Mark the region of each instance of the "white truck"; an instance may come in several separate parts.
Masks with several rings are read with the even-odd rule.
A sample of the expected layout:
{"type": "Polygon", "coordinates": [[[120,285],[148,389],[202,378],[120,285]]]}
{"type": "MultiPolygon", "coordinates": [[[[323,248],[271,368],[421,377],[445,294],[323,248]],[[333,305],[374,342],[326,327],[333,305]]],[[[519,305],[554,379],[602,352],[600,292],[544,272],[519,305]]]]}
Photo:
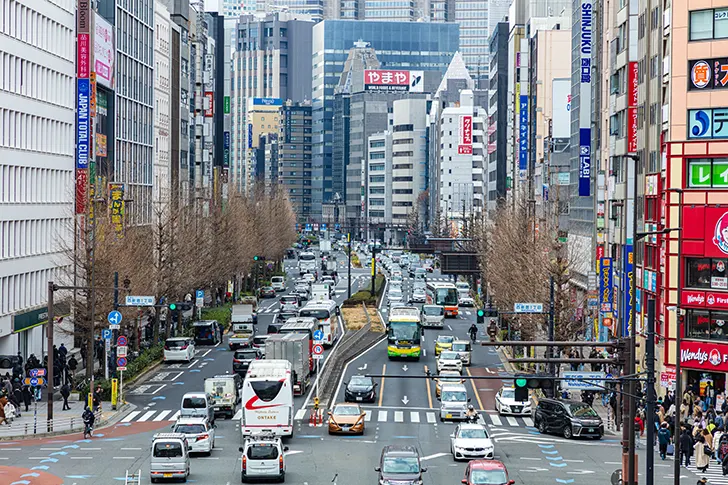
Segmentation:
{"type": "Polygon", "coordinates": [[[293,389],[294,395],[302,395],[306,390],[309,384],[312,373],[312,361],[310,339],[308,335],[301,333],[283,333],[271,335],[266,341],[265,358],[269,360],[285,360],[291,363],[292,369],[292,373],[293,389]]]}
{"type": "Polygon", "coordinates": [[[332,245],[330,240],[325,240],[323,239],[319,241],[319,249],[322,255],[327,255],[331,253],[332,249],[332,245]]]}
{"type": "Polygon", "coordinates": [[[211,396],[215,414],[224,414],[231,420],[236,412],[238,403],[240,399],[240,392],[239,385],[242,386],[242,378],[236,374],[227,374],[223,375],[219,375],[205,379],[204,384],[206,393],[211,396]]]}
{"type": "Polygon", "coordinates": [[[232,307],[231,323],[232,333],[229,339],[229,347],[231,351],[241,347],[249,347],[254,333],[255,314],[254,305],[250,304],[237,304],[232,307]]]}
{"type": "Polygon", "coordinates": [[[311,285],[311,301],[330,300],[333,296],[333,288],[331,284],[327,283],[320,283],[311,285]]]}

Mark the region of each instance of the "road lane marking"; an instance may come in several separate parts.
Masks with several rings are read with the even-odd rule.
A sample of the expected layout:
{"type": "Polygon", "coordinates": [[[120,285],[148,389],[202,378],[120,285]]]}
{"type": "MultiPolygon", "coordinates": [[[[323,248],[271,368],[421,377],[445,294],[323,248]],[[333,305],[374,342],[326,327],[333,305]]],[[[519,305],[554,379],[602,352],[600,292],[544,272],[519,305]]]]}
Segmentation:
{"type": "MultiPolygon", "coordinates": [[[[294,419],[298,421],[303,419],[306,413],[306,409],[302,408],[297,411],[295,416],[294,419]]],[[[242,410],[238,410],[238,412],[242,414],[242,410]]],[[[235,419],[235,417],[232,418],[235,419]]],[[[236,415],[237,417],[237,412],[236,415]]]]}
{"type": "MultiPolygon", "coordinates": [[[[485,409],[476,387],[476,380],[474,379],[470,379],[470,383],[475,395],[475,396],[480,408],[480,411],[484,411],[485,409]]],[[[469,368],[466,368],[466,369],[468,376],[472,377],[472,375],[469,368]]]]}
{"type": "Polygon", "coordinates": [[[132,421],[137,415],[141,414],[141,411],[133,411],[130,413],[120,421],[123,423],[132,421]]]}
{"type": "Polygon", "coordinates": [[[381,422],[386,422],[388,413],[387,411],[379,411],[378,414],[378,421],[381,422]]]}
{"type": "Polygon", "coordinates": [[[382,405],[384,392],[384,388],[385,380],[384,376],[386,373],[386,364],[383,364],[382,372],[382,376],[380,384],[379,399],[379,403],[378,403],[381,408],[382,405]]]}
{"type": "Polygon", "coordinates": [[[490,417],[493,424],[497,426],[502,426],[502,422],[499,416],[495,414],[490,414],[489,417],[490,417]]]}
{"type": "Polygon", "coordinates": [[[73,456],[69,458],[76,460],[87,459],[92,459],[95,457],[87,456],[73,456]]]}
{"type": "Polygon", "coordinates": [[[170,419],[171,421],[175,421],[179,418],[180,414],[180,411],[177,411],[170,419]]]}
{"type": "Polygon", "coordinates": [[[420,423],[420,417],[419,412],[415,411],[411,411],[410,414],[410,419],[412,423],[420,423]]]}
{"type": "Polygon", "coordinates": [[[450,455],[450,453],[440,452],[441,453],[437,453],[420,458],[420,461],[426,461],[438,458],[444,456],[450,455]]]}
{"type": "Polygon", "coordinates": [[[404,412],[402,411],[395,411],[394,414],[394,418],[395,422],[401,423],[404,422],[404,412]]]}
{"type": "Polygon", "coordinates": [[[533,420],[529,417],[524,417],[521,419],[523,419],[527,427],[532,427],[534,426],[533,420]]]}
{"type": "Polygon", "coordinates": [[[197,361],[196,360],[192,360],[194,361],[191,361],[189,365],[187,367],[188,369],[194,367],[192,366],[196,365],[197,361]]]}
{"type": "Polygon", "coordinates": [[[427,422],[431,424],[436,422],[436,420],[435,413],[431,412],[426,412],[427,422]]]}
{"type": "Polygon", "coordinates": [[[138,419],[137,422],[142,422],[146,421],[152,417],[156,412],[157,411],[148,411],[148,412],[138,419]]]}
{"type": "MultiPolygon", "coordinates": [[[[428,405],[431,409],[433,407],[432,398],[431,394],[430,379],[428,378],[429,379],[425,379],[427,392],[428,401],[428,405]]],[[[426,364],[424,367],[425,374],[429,373],[428,372],[428,368],[426,364]]],[[[423,351],[424,353],[424,348],[423,351]]]]}
{"type": "Polygon", "coordinates": [[[150,394],[157,394],[162,388],[166,387],[166,384],[161,385],[158,389],[157,389],[153,392],[150,394]]]}
{"type": "Polygon", "coordinates": [[[373,414],[371,410],[366,410],[365,413],[365,421],[367,422],[371,421],[372,417],[372,413],[373,414]]]}
{"type": "Polygon", "coordinates": [[[142,450],[142,448],[132,447],[130,448],[120,448],[120,450],[125,451],[138,451],[142,450]]]}
{"type": "Polygon", "coordinates": [[[134,460],[138,458],[136,457],[120,457],[116,456],[112,458],[115,460],[134,460]]]}
{"type": "Polygon", "coordinates": [[[514,417],[510,416],[507,416],[506,419],[511,426],[519,426],[518,422],[517,421],[514,417]]]}
{"type": "Polygon", "coordinates": [[[159,415],[152,420],[156,422],[164,420],[165,417],[173,411],[171,410],[162,410],[164,411],[160,411],[159,415]]]}
{"type": "MultiPolygon", "coordinates": [[[[232,419],[234,420],[238,420],[242,418],[243,410],[241,409],[239,409],[233,417],[232,419]]],[[[305,414],[305,410],[306,409],[302,408],[304,411],[304,416],[305,414]]]]}

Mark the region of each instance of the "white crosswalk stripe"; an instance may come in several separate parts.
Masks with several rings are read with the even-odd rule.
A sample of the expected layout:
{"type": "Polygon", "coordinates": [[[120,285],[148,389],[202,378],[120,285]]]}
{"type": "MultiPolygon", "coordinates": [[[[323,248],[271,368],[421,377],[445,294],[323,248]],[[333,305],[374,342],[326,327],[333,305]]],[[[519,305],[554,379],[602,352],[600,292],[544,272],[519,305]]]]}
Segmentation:
{"type": "Polygon", "coordinates": [[[400,423],[404,422],[404,413],[401,411],[395,411],[394,416],[394,418],[395,422],[399,422],[400,423]]]}
{"type": "Polygon", "coordinates": [[[139,411],[133,411],[130,413],[121,420],[122,423],[130,422],[138,415],[142,413],[139,411]]]}
{"type": "Polygon", "coordinates": [[[378,413],[378,418],[376,419],[380,422],[386,422],[388,413],[387,411],[381,411],[381,409],[378,413]]]}
{"type": "Polygon", "coordinates": [[[427,412],[426,415],[428,424],[429,423],[435,423],[436,421],[435,413],[433,412],[427,412]]]}
{"type": "Polygon", "coordinates": [[[151,418],[155,413],[156,415],[156,411],[149,411],[147,412],[136,421],[139,422],[144,422],[151,418]]]}
{"type": "Polygon", "coordinates": [[[366,410],[365,413],[365,421],[367,422],[371,421],[372,417],[372,413],[373,414],[371,410],[366,410]]]}
{"type": "Polygon", "coordinates": [[[420,421],[420,417],[419,412],[413,411],[411,411],[410,414],[410,421],[413,423],[419,423],[420,421]]]}
{"type": "Polygon", "coordinates": [[[494,414],[490,414],[487,416],[489,416],[491,420],[493,425],[500,426],[502,425],[502,422],[499,416],[494,414]]]}
{"type": "Polygon", "coordinates": [[[529,417],[524,417],[523,420],[528,427],[533,427],[534,425],[534,424],[533,420],[529,417]]]}
{"type": "Polygon", "coordinates": [[[724,476],[720,466],[715,460],[711,460],[709,468],[704,472],[699,471],[695,466],[693,458],[691,465],[688,466],[688,469],[695,474],[697,479],[704,477],[708,478],[708,483],[714,485],[728,485],[728,476],[724,476]]]}
{"type": "Polygon", "coordinates": [[[173,411],[170,410],[162,410],[158,415],[154,417],[153,421],[160,421],[164,420],[165,417],[173,411]]]}
{"type": "Polygon", "coordinates": [[[514,417],[510,416],[506,417],[506,419],[511,426],[518,426],[518,423],[514,417]]]}

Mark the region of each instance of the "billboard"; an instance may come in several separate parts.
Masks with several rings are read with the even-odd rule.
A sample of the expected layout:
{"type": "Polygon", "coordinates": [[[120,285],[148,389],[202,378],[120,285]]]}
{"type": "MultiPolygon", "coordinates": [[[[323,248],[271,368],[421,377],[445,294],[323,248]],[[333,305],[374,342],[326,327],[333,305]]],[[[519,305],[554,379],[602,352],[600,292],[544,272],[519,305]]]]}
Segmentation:
{"type": "Polygon", "coordinates": [[[603,313],[611,313],[613,309],[613,273],[612,258],[601,258],[599,262],[599,299],[600,311],[603,313]]]}
{"type": "Polygon", "coordinates": [[[88,169],[84,168],[76,168],[76,176],[75,180],[76,184],[75,213],[78,214],[85,214],[86,210],[86,204],[88,199],[87,195],[88,187],[88,169]]]}
{"type": "Polygon", "coordinates": [[[91,0],[77,0],[77,34],[91,34],[91,0]]]}
{"type": "Polygon", "coordinates": [[[724,57],[719,58],[701,59],[692,60],[688,61],[688,69],[689,75],[688,90],[703,90],[724,89],[728,87],[728,58],[724,57]]]}
{"type": "Polygon", "coordinates": [[[697,139],[701,138],[710,139],[723,139],[728,138],[728,108],[722,107],[720,108],[710,108],[692,109],[688,110],[688,128],[687,139],[697,139]]]}
{"type": "Polygon", "coordinates": [[[99,15],[95,13],[94,38],[94,67],[97,77],[97,82],[110,89],[114,89],[114,60],[115,56],[114,39],[114,29],[112,25],[99,15]]]}
{"type": "Polygon", "coordinates": [[[77,78],[90,78],[90,34],[79,34],[77,37],[77,78]]]}
{"type": "Polygon", "coordinates": [[[90,146],[90,102],[91,88],[89,79],[77,79],[77,96],[76,151],[76,169],[87,169],[89,164],[90,146]]]}
{"type": "Polygon", "coordinates": [[[282,106],[282,98],[273,98],[267,97],[269,98],[253,98],[253,106],[282,106]]]}
{"type": "Polygon", "coordinates": [[[380,92],[406,92],[419,93],[423,92],[424,75],[424,71],[388,70],[364,70],[364,87],[365,91],[380,92]]]}
{"type": "Polygon", "coordinates": [[[638,94],[639,72],[638,62],[630,62],[628,69],[628,91],[627,95],[628,103],[627,134],[627,152],[636,154],[638,145],[637,142],[638,116],[638,94]]]}
{"type": "Polygon", "coordinates": [[[110,213],[111,223],[115,230],[117,237],[123,237],[124,213],[125,209],[124,192],[124,184],[120,183],[110,183],[109,186],[110,208],[110,213]]]}
{"type": "Polygon", "coordinates": [[[528,169],[528,108],[529,104],[528,95],[521,94],[519,98],[519,170],[523,172],[528,169]]]}
{"type": "Polygon", "coordinates": [[[593,9],[592,0],[582,0],[580,7],[580,64],[579,103],[579,173],[578,196],[590,196],[591,172],[591,114],[591,64],[593,29],[593,9]]]}
{"type": "Polygon", "coordinates": [[[209,102],[209,106],[205,109],[204,110],[204,116],[207,117],[213,117],[214,113],[214,92],[210,91],[205,91],[204,96],[209,102]]]}
{"type": "Polygon", "coordinates": [[[552,85],[552,134],[553,138],[569,138],[571,134],[571,121],[570,117],[571,99],[571,80],[568,78],[558,78],[553,80],[552,85]]]}
{"type": "Polygon", "coordinates": [[[634,256],[633,245],[630,244],[625,246],[625,260],[623,277],[624,287],[624,314],[622,317],[623,326],[622,331],[622,336],[625,337],[633,335],[634,331],[632,319],[632,308],[634,304],[634,289],[635,285],[634,262],[634,256]]]}
{"type": "Polygon", "coordinates": [[[461,115],[459,118],[459,127],[458,150],[458,154],[473,154],[473,149],[472,145],[473,141],[472,129],[473,129],[472,115],[461,115]]]}

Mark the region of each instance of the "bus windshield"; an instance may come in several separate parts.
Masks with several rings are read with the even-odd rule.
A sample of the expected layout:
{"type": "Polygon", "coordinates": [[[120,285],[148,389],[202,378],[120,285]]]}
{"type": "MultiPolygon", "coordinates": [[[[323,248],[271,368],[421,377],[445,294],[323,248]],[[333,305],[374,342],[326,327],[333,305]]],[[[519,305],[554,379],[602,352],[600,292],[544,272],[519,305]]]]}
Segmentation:
{"type": "Polygon", "coordinates": [[[419,322],[390,322],[388,332],[388,337],[393,340],[399,340],[420,341],[420,326],[419,322]]]}
{"type": "Polygon", "coordinates": [[[330,317],[328,310],[322,309],[307,309],[305,308],[299,311],[299,317],[312,317],[316,318],[320,320],[322,319],[326,319],[330,317]]]}
{"type": "Polygon", "coordinates": [[[312,253],[304,252],[299,255],[299,260],[304,261],[312,261],[316,259],[315,255],[312,253]]]}
{"type": "Polygon", "coordinates": [[[441,288],[437,290],[437,299],[436,304],[441,305],[458,305],[458,294],[456,288],[441,288]]]}

